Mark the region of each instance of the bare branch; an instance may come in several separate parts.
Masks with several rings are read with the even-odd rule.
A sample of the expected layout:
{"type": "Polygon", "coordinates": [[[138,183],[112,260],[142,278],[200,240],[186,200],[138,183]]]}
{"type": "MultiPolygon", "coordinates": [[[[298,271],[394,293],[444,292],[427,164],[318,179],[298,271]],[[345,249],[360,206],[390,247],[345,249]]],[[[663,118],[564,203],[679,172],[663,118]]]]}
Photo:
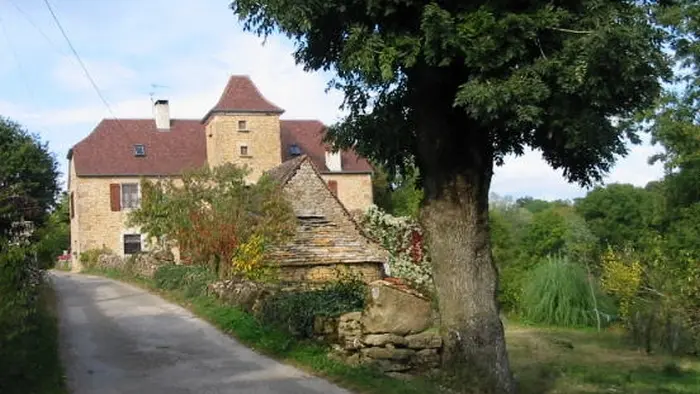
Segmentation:
{"type": "Polygon", "coordinates": [[[553,27],[549,27],[549,29],[562,32],[576,34],[591,34],[595,32],[594,30],[576,30],[563,28],[553,27]]]}

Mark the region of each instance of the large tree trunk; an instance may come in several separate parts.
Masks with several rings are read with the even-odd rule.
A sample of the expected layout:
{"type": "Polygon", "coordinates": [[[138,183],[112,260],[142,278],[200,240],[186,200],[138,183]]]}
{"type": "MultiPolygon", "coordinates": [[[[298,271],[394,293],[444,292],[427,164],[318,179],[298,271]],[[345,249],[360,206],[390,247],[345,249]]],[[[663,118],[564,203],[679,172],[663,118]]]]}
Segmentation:
{"type": "Polygon", "coordinates": [[[469,384],[477,384],[481,393],[513,393],[514,389],[506,349],[503,326],[500,319],[496,298],[497,272],[492,260],[489,236],[487,195],[491,173],[457,176],[451,184],[444,185],[441,193],[427,200],[421,214],[422,222],[427,233],[439,303],[444,342],[443,360],[444,366],[457,366],[460,377],[469,376],[475,380],[469,384]]]}
{"type": "Polygon", "coordinates": [[[488,197],[493,168],[493,144],[490,131],[479,124],[474,124],[463,109],[454,107],[455,88],[454,76],[448,67],[421,73],[411,80],[411,93],[414,103],[418,150],[417,158],[425,190],[425,198],[421,212],[421,221],[426,231],[433,268],[444,341],[443,364],[447,367],[454,367],[461,378],[469,378],[464,383],[479,393],[515,393],[515,387],[508,360],[503,326],[500,319],[496,295],[498,276],[491,254],[488,203],[488,197]]]}

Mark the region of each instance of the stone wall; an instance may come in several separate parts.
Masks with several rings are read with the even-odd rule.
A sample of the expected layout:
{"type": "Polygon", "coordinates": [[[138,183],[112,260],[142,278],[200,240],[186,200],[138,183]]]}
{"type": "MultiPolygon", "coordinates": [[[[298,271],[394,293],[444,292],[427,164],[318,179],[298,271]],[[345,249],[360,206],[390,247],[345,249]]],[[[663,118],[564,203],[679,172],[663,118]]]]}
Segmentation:
{"type": "Polygon", "coordinates": [[[213,283],[208,286],[208,292],[225,302],[237,306],[250,313],[256,314],[261,311],[265,301],[270,296],[274,294],[281,289],[277,285],[259,283],[239,278],[226,280],[213,283]]]}
{"type": "Polygon", "coordinates": [[[155,272],[160,266],[168,264],[174,264],[172,255],[166,252],[157,252],[155,253],[144,253],[125,258],[115,254],[103,254],[98,257],[97,266],[102,269],[116,269],[125,270],[130,273],[143,277],[152,278],[155,272]]]}
{"type": "Polygon", "coordinates": [[[308,282],[312,283],[327,282],[346,277],[358,278],[367,283],[381,279],[383,276],[383,270],[381,265],[374,263],[358,263],[354,264],[339,264],[317,265],[304,265],[284,266],[280,267],[280,278],[282,281],[297,282],[308,282]]]}
{"type": "Polygon", "coordinates": [[[386,373],[395,374],[412,374],[423,373],[439,367],[442,347],[442,340],[437,330],[431,327],[436,324],[429,301],[417,293],[396,287],[389,282],[377,281],[370,284],[370,296],[366,308],[361,312],[351,312],[334,319],[317,317],[313,328],[317,338],[334,342],[332,356],[350,364],[370,365],[386,373]]]}

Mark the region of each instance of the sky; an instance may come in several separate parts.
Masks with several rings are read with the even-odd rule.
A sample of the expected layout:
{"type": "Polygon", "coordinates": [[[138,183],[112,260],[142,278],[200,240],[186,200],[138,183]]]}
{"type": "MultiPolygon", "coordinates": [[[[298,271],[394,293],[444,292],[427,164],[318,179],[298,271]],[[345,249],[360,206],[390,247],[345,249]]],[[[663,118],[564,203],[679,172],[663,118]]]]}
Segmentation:
{"type": "MultiPolygon", "coordinates": [[[[306,72],[292,59],[293,43],[282,36],[269,37],[267,41],[243,30],[242,25],[228,8],[229,0],[49,0],[52,7],[107,103],[102,101],[83,72],[52,18],[43,0],[0,0],[0,116],[11,118],[39,135],[56,155],[63,173],[67,170],[66,154],[71,147],[89,134],[102,118],[148,118],[152,116],[151,99],[169,99],[171,117],[200,119],[216,102],[231,74],[249,75],[267,99],[286,110],[284,119],[317,119],[331,125],[342,116],[339,107],[343,96],[337,91],[326,92],[326,86],[332,75],[320,72],[306,72]]],[[[560,173],[550,168],[537,152],[529,151],[519,157],[508,157],[504,166],[496,168],[491,192],[516,198],[524,196],[547,199],[569,199],[585,195],[586,190],[565,181],[560,173]]],[[[647,139],[643,145],[631,147],[629,156],[620,159],[604,183],[630,183],[640,186],[663,175],[661,165],[647,165],[647,158],[660,149],[649,145],[647,139]]]]}

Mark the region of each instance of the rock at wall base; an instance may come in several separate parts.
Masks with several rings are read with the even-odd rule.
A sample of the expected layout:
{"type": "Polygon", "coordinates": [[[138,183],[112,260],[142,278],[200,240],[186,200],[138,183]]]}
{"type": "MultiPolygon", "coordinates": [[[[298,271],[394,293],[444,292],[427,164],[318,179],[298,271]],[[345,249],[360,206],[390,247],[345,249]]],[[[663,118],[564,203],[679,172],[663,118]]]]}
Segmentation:
{"type": "Polygon", "coordinates": [[[372,282],[369,286],[370,296],[366,307],[362,314],[362,324],[365,334],[382,333],[388,333],[402,335],[420,333],[432,325],[432,308],[428,300],[416,294],[394,287],[389,282],[381,281],[372,282]]]}

